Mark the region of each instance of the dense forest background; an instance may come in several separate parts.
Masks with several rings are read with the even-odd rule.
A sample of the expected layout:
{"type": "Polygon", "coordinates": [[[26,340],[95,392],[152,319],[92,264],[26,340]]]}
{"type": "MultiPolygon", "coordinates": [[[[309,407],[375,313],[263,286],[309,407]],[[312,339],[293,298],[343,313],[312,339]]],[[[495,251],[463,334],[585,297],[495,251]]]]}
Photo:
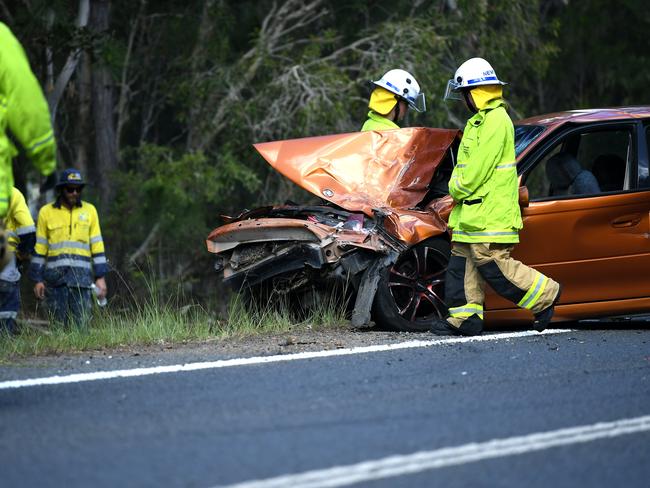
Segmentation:
{"type": "MultiPolygon", "coordinates": [[[[154,280],[162,294],[181,285],[190,297],[220,303],[221,289],[203,240],[220,221],[219,214],[234,214],[262,203],[279,203],[289,198],[305,200],[289,182],[274,174],[250,146],[254,142],[358,130],[367,115],[368,81],[397,66],[413,72],[426,93],[429,110],[424,114],[411,114],[408,126],[462,127],[468,115],[460,104],[442,102],[445,84],[461,61],[478,55],[491,61],[501,79],[511,82],[506,91],[513,119],[556,110],[648,103],[650,10],[645,0],[275,0],[0,0],[0,17],[21,40],[47,96],[52,111],[59,148],[59,168],[73,166],[82,170],[90,182],[84,197],[98,206],[109,258],[114,270],[110,282],[113,292],[154,280]]],[[[24,189],[38,178],[22,156],[15,163],[17,184],[24,189]]]]}

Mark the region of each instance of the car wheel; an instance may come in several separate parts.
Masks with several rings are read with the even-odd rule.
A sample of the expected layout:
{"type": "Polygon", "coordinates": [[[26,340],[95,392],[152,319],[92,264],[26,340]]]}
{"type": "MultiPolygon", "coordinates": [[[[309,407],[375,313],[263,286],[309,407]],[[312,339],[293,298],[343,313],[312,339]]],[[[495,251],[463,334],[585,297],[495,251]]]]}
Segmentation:
{"type": "Polygon", "coordinates": [[[432,319],[445,317],[448,311],[444,301],[445,274],[451,250],[449,242],[438,236],[426,240],[403,252],[395,263],[382,270],[372,309],[374,322],[383,328],[401,331],[416,332],[429,330],[432,319]]]}

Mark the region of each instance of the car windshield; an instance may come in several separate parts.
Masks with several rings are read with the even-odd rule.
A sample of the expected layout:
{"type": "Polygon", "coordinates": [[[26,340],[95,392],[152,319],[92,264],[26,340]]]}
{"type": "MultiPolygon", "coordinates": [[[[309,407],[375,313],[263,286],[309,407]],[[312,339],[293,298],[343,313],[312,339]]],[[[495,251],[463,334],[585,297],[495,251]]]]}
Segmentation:
{"type": "Polygon", "coordinates": [[[544,132],[545,128],[544,126],[525,125],[515,126],[515,146],[516,156],[518,157],[538,136],[544,132]]]}

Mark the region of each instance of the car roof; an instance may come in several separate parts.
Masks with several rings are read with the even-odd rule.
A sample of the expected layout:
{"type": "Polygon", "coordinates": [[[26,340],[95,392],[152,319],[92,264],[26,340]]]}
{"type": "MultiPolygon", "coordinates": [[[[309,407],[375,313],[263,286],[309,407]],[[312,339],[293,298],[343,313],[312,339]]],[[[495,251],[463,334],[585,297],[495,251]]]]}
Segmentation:
{"type": "Polygon", "coordinates": [[[631,107],[623,107],[603,108],[576,110],[564,111],[536,116],[520,120],[515,123],[517,125],[540,125],[549,127],[561,125],[568,122],[585,123],[613,120],[630,119],[650,118],[650,106],[635,106],[631,107]]]}

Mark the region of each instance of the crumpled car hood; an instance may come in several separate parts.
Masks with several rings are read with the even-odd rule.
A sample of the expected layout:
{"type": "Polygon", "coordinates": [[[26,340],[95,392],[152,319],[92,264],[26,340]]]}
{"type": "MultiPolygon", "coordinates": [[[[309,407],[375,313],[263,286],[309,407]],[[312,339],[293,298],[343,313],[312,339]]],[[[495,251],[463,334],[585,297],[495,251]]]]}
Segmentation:
{"type": "Polygon", "coordinates": [[[457,130],[422,128],[407,128],[396,130],[359,132],[261,143],[253,145],[271,166],[302,188],[347,210],[372,216],[374,208],[389,209],[411,209],[421,202],[428,190],[427,186],[450,146],[461,133],[457,130]]]}

